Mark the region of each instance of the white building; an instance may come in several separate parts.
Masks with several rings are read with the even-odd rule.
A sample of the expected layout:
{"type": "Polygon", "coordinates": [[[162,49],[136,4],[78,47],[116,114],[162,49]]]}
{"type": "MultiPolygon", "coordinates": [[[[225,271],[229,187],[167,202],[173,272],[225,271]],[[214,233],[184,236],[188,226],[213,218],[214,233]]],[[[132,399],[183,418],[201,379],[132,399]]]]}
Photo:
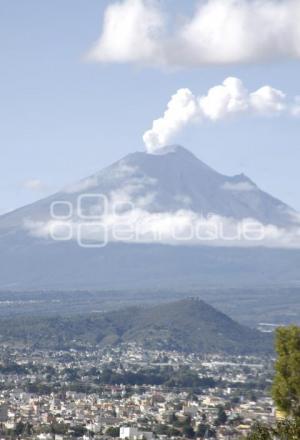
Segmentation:
{"type": "Polygon", "coordinates": [[[153,433],[151,432],[139,431],[137,428],[133,427],[121,427],[120,430],[120,438],[124,440],[126,439],[131,440],[142,440],[140,439],[152,440],[153,438],[153,433]]]}
{"type": "Polygon", "coordinates": [[[122,439],[126,439],[133,440],[138,438],[139,432],[137,428],[131,427],[121,427],[120,430],[120,438],[122,439]]]}

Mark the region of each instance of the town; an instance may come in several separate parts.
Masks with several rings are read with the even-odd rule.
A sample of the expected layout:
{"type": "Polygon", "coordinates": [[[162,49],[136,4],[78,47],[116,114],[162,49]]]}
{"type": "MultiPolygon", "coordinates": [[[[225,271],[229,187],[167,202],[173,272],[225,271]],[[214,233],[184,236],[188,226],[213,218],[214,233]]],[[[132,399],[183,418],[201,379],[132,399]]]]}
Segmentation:
{"type": "Polygon", "coordinates": [[[273,358],[269,356],[243,356],[186,354],[173,351],[148,350],[132,343],[102,348],[90,346],[77,350],[73,348],[57,351],[41,349],[19,344],[2,343],[0,350],[0,438],[27,438],[64,440],[71,438],[93,439],[116,438],[135,440],[141,439],[192,438],[240,439],[250,431],[252,425],[257,422],[273,423],[276,415],[270,392],[273,375],[273,358]]]}

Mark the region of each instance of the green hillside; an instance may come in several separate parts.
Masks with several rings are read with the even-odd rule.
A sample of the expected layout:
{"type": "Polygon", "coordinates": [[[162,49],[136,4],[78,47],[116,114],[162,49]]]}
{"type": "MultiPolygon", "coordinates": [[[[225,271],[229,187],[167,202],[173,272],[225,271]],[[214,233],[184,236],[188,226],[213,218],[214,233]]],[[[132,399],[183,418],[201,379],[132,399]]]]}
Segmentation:
{"type": "Polygon", "coordinates": [[[0,336],[3,342],[9,340],[36,346],[57,348],[85,346],[89,344],[102,346],[130,342],[135,342],[149,349],[158,349],[175,350],[183,352],[212,353],[220,352],[236,354],[255,353],[264,353],[272,351],[272,337],[268,334],[264,334],[239,324],[203,301],[196,299],[189,299],[175,302],[161,304],[145,308],[141,307],[133,307],[105,313],[95,313],[87,315],[67,317],[19,318],[17,322],[12,323],[5,319],[0,321],[0,336]]]}

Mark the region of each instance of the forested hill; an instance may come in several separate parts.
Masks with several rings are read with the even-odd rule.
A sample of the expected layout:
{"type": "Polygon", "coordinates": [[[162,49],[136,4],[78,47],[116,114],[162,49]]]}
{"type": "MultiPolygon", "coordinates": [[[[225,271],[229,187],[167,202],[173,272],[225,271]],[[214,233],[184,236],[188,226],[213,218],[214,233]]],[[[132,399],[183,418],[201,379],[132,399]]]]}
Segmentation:
{"type": "Polygon", "coordinates": [[[135,342],[146,348],[155,349],[177,350],[182,352],[213,353],[219,352],[236,354],[267,353],[273,351],[272,336],[264,334],[239,324],[203,301],[196,299],[188,299],[175,302],[162,304],[145,308],[141,307],[132,307],[110,312],[68,317],[20,318],[12,323],[5,319],[0,319],[0,335],[2,342],[10,341],[48,348],[80,347],[88,345],[98,345],[102,346],[130,342],[135,342]]]}

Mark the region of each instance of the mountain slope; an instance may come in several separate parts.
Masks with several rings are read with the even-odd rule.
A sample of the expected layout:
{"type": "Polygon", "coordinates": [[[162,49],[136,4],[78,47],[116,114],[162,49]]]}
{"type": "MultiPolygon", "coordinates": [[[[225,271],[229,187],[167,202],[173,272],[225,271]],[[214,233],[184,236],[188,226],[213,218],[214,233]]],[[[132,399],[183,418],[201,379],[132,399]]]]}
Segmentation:
{"type": "Polygon", "coordinates": [[[111,199],[132,202],[136,207],[145,209],[149,212],[174,212],[184,208],[203,215],[214,214],[239,220],[245,218],[253,218],[265,224],[272,224],[278,226],[285,226],[293,224],[293,209],[277,199],[260,190],[249,178],[242,174],[231,177],[220,174],[196,158],[192,153],[180,146],[173,146],[159,150],[161,154],[150,154],[143,152],[132,153],[101,171],[79,182],[69,186],[60,192],[40,201],[0,217],[0,233],[24,227],[24,220],[41,221],[49,219],[51,203],[55,201],[65,201],[70,203],[76,208],[77,200],[80,195],[102,194],[111,199]]]}
{"type": "Polygon", "coordinates": [[[55,215],[66,215],[66,202],[71,210],[71,222],[78,222],[78,200],[88,194],[82,207],[82,214],[87,215],[98,213],[101,208],[97,195],[104,194],[110,205],[126,203],[143,215],[146,223],[149,217],[156,216],[156,226],[163,225],[168,232],[170,219],[179,212],[188,212],[195,216],[207,216],[213,214],[235,222],[250,217],[266,225],[270,224],[277,228],[294,226],[295,212],[285,204],[260,190],[250,179],[243,175],[229,177],[216,172],[182,147],[174,146],[161,149],[159,154],[133,153],[92,176],[68,187],[56,194],[8,214],[0,216],[0,288],[21,289],[60,288],[65,289],[131,286],[139,287],[189,283],[214,284],[225,283],[230,285],[241,284],[289,283],[298,284],[300,280],[298,270],[300,259],[300,251],[259,248],[226,248],[214,246],[168,246],[160,242],[135,243],[110,242],[106,247],[93,249],[80,247],[75,239],[64,241],[53,241],[48,234],[51,221],[51,203],[63,201],[64,205],[56,205],[55,215]],[[160,223],[160,216],[167,212],[167,221],[160,223]]]}
{"type": "Polygon", "coordinates": [[[126,341],[134,341],[150,348],[166,348],[180,351],[197,352],[218,352],[223,351],[229,353],[245,353],[265,351],[271,351],[270,338],[256,331],[241,325],[232,320],[224,314],[218,311],[203,301],[196,299],[188,299],[176,302],[164,304],[139,311],[133,319],[129,329],[122,335],[122,339],[126,341]]]}
{"type": "Polygon", "coordinates": [[[133,342],[150,349],[175,350],[183,352],[244,354],[249,353],[265,353],[272,352],[272,337],[241,325],[202,301],[194,299],[188,299],[180,301],[144,308],[134,307],[106,313],[68,318],[29,318],[19,319],[13,326],[5,321],[0,321],[0,333],[3,340],[11,340],[33,344],[39,347],[48,347],[78,346],[87,344],[98,344],[102,346],[114,344],[133,342]]]}

